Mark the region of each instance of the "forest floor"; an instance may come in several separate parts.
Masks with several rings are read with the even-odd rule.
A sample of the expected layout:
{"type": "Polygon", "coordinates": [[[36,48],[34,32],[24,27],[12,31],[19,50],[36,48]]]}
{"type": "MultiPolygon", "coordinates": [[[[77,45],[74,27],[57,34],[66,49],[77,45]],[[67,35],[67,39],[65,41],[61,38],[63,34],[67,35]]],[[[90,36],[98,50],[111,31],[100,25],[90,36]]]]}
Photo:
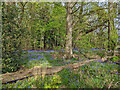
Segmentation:
{"type": "MultiPolygon", "coordinates": [[[[51,50],[52,51],[45,51],[47,52],[39,51],[28,51],[28,53],[24,55],[23,56],[23,60],[19,63],[25,63],[20,67],[19,71],[16,72],[3,74],[3,83],[5,83],[7,84],[2,86],[7,87],[9,86],[7,85],[13,86],[14,88],[13,81],[16,82],[21,82],[20,79],[25,79],[26,77],[30,77],[27,80],[30,80],[31,76],[42,76],[43,78],[45,77],[48,81],[48,77],[45,76],[46,74],[55,78],[56,79],[52,81],[55,83],[49,85],[51,86],[47,88],[53,87],[63,87],[61,88],[69,87],[69,83],[67,86],[68,81],[70,84],[70,82],[68,78],[64,81],[63,77],[66,78],[65,74],[66,75],[70,74],[70,75],[69,78],[74,76],[70,76],[73,74],[74,74],[77,78],[76,74],[77,75],[81,76],[79,75],[85,72],[83,71],[85,70],[87,70],[87,72],[85,73],[88,77],[91,73],[92,77],[93,75],[94,77],[93,72],[97,72],[97,71],[90,67],[92,63],[93,65],[99,67],[96,65],[102,64],[101,69],[103,69],[104,72],[106,70],[102,67],[106,64],[108,65],[106,66],[110,66],[107,64],[111,64],[113,63],[104,63],[100,57],[94,55],[93,57],[97,57],[96,59],[92,59],[92,60],[86,58],[81,55],[79,58],[80,59],[76,59],[78,58],[77,54],[75,54],[76,57],[69,60],[61,59],[62,54],[61,56],[59,53],[55,53],[55,52],[51,50]],[[82,68],[79,66],[86,66],[86,68],[82,68]],[[10,83],[8,84],[9,81],[12,81],[12,83],[10,83]],[[60,85],[58,84],[59,82],[60,84],[60,85]],[[89,72],[88,70],[89,68],[89,72]],[[10,80],[7,80],[8,79],[10,80]]],[[[116,83],[114,82],[116,84],[115,88],[116,87],[118,87],[119,81],[117,78],[118,78],[115,73],[117,73],[117,70],[118,68],[116,64],[111,65],[115,67],[113,71],[114,71],[116,83]]],[[[98,86],[94,86],[97,87],[101,85],[103,88],[104,86],[111,87],[113,85],[109,86],[111,81],[113,77],[112,76],[110,82],[104,81],[108,83],[107,85],[103,85],[99,83],[98,86]]],[[[41,87],[38,85],[30,85],[30,87],[41,87]]],[[[80,78],[81,77],[79,77],[77,82],[83,82],[85,83],[87,81],[80,81],[80,78]]],[[[40,86],[42,87],[46,87],[49,86],[47,82],[47,86],[46,85],[40,86]]],[[[89,78],[85,76],[81,78],[87,79],[89,78]]],[[[94,87],[93,85],[89,85],[89,87],[94,87]]],[[[23,82],[26,81],[26,80],[22,80],[23,82]]],[[[87,83],[90,82],[88,79],[87,83]]],[[[44,79],[43,81],[45,82],[46,80],[44,79]]],[[[77,83],[77,88],[79,86],[77,83]]],[[[86,85],[84,84],[83,86],[85,87],[86,85]]],[[[71,87],[76,87],[72,85],[71,87]]],[[[98,76],[100,75],[95,74],[98,76]]],[[[22,86],[17,85],[20,87],[22,86]]],[[[107,60],[106,57],[105,59],[107,60]]],[[[108,70],[110,69],[105,69],[108,70]]],[[[101,75],[99,78],[100,79],[101,75]]],[[[97,80],[96,82],[98,83],[97,80]]],[[[104,77],[103,79],[105,79],[104,77]]],[[[24,87],[26,87],[25,85],[24,87]]],[[[113,72],[112,73],[113,75],[113,72]]],[[[74,79],[73,80],[74,82],[74,79]]],[[[95,85],[95,82],[94,83],[95,85]]]]}

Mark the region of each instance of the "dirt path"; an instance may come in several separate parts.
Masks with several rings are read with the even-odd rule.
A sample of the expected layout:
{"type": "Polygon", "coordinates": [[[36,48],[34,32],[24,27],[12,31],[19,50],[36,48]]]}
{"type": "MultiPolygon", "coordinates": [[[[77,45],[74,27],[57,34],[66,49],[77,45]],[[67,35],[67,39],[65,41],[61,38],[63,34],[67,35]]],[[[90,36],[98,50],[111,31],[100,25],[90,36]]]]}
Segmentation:
{"type": "MultiPolygon", "coordinates": [[[[67,68],[74,69],[84,65],[84,64],[89,63],[93,61],[99,60],[99,58],[95,58],[97,59],[92,59],[88,61],[89,60],[80,62],[77,63],[69,64],[63,66],[49,67],[45,67],[35,66],[31,69],[27,69],[23,71],[22,70],[12,73],[10,73],[2,74],[2,84],[13,82],[17,80],[21,80],[32,76],[39,75],[43,75],[41,76],[46,75],[48,75],[56,73],[60,71],[65,68],[67,68]]],[[[104,61],[108,59],[104,58],[104,61]]]]}

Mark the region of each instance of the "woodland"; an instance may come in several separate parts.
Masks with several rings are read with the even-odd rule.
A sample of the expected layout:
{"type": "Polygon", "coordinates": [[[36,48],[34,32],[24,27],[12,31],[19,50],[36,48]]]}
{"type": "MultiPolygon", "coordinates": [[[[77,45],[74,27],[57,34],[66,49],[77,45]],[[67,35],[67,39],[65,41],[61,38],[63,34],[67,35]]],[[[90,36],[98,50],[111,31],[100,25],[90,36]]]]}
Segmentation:
{"type": "Polygon", "coordinates": [[[120,13],[119,7],[120,5],[116,2],[2,2],[2,61],[1,65],[2,69],[2,73],[0,74],[2,82],[2,88],[120,88],[120,51],[119,39],[118,22],[118,16],[120,13]]]}

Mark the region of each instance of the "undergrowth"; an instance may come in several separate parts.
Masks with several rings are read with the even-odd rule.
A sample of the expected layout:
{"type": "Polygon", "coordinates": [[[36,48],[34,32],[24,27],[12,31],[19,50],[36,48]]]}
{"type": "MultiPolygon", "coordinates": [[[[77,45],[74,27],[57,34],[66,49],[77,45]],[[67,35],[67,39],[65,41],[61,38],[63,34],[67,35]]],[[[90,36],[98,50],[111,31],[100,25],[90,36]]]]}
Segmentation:
{"type": "Polygon", "coordinates": [[[88,63],[84,65],[77,69],[77,72],[74,70],[67,68],[64,69],[51,77],[47,77],[47,76],[43,78],[39,76],[40,77],[31,77],[28,79],[20,81],[18,81],[15,83],[3,85],[3,88],[58,88],[62,86],[63,85],[65,85],[66,88],[110,88],[120,88],[120,84],[119,77],[118,68],[120,68],[120,66],[116,64],[112,63],[102,63],[100,61],[96,62],[88,63]]]}
{"type": "Polygon", "coordinates": [[[59,73],[59,74],[61,77],[62,84],[66,86],[68,88],[109,88],[107,87],[116,88],[120,88],[120,84],[119,77],[118,68],[120,68],[120,66],[119,66],[115,64],[97,62],[94,62],[86,64],[84,66],[80,67],[77,71],[77,73],[73,72],[75,71],[67,68],[63,70],[60,72],[59,73]],[[112,81],[112,85],[111,83],[112,81]]]}

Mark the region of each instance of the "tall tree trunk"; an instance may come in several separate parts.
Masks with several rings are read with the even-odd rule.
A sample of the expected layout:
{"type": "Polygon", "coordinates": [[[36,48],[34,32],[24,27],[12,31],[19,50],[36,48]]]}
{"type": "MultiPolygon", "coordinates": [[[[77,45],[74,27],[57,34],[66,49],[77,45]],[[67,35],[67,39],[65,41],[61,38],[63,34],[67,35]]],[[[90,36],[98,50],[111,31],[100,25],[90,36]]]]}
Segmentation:
{"type": "Polygon", "coordinates": [[[110,2],[108,2],[108,50],[110,50],[110,2]]]}
{"type": "Polygon", "coordinates": [[[66,24],[67,33],[66,34],[66,51],[65,51],[67,56],[65,57],[70,58],[71,58],[72,54],[72,13],[71,15],[72,11],[72,2],[68,2],[67,5],[67,11],[66,24]]]}

